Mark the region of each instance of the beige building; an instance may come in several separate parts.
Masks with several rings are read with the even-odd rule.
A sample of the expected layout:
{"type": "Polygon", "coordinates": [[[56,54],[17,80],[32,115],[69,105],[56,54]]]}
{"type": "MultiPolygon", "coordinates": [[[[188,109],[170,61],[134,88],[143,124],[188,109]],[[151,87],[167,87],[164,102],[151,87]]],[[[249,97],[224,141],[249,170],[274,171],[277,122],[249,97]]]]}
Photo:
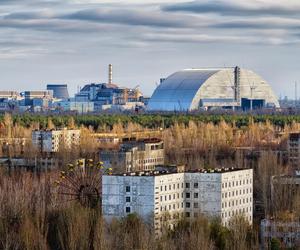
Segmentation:
{"type": "Polygon", "coordinates": [[[100,158],[104,163],[105,167],[111,167],[117,172],[128,172],[143,171],[154,170],[156,166],[164,165],[164,144],[162,140],[158,139],[146,139],[142,140],[123,142],[118,150],[105,150],[100,152],[100,158]]]}
{"type": "Polygon", "coordinates": [[[47,153],[54,153],[58,152],[62,149],[71,149],[75,146],[79,146],[80,142],[80,130],[69,130],[65,128],[64,129],[56,130],[36,130],[32,132],[32,143],[40,152],[47,153]]]}

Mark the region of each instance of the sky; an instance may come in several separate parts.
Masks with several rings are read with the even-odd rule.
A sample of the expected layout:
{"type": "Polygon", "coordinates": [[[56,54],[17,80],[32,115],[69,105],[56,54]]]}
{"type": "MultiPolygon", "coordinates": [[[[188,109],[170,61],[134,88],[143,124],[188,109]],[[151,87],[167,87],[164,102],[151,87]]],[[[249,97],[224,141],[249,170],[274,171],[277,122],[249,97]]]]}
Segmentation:
{"type": "Polygon", "coordinates": [[[139,85],[144,94],[150,96],[160,79],[184,68],[219,67],[239,66],[255,71],[271,84],[278,97],[294,97],[294,82],[299,81],[298,98],[300,94],[300,0],[198,0],[194,1],[174,0],[17,0],[0,0],[0,90],[44,90],[47,83],[67,83],[71,94],[75,93],[79,86],[94,82],[107,82],[108,74],[108,64],[113,64],[114,82],[122,86],[134,87],[139,85]]]}

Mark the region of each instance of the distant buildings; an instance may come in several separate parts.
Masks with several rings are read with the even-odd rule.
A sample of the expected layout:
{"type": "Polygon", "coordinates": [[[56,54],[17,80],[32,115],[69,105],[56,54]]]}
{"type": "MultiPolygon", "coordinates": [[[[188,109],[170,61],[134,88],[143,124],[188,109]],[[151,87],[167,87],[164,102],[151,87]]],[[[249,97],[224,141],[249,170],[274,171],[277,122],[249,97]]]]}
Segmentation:
{"type": "Polygon", "coordinates": [[[53,91],[53,97],[57,99],[68,99],[69,97],[68,88],[66,84],[48,84],[47,86],[47,90],[53,91]]]}
{"type": "Polygon", "coordinates": [[[74,130],[62,129],[60,130],[36,130],[32,132],[32,142],[33,144],[40,152],[45,153],[54,153],[58,152],[63,149],[71,150],[73,146],[74,147],[80,145],[80,130],[74,130]]]}
{"type": "Polygon", "coordinates": [[[265,219],[261,221],[260,230],[260,235],[263,249],[271,249],[272,242],[278,242],[278,249],[284,249],[288,248],[293,249],[298,249],[300,246],[300,219],[288,219],[288,220],[280,218],[272,218],[270,219],[265,219]]]}
{"type": "Polygon", "coordinates": [[[111,167],[116,170],[120,172],[124,172],[145,171],[154,170],[156,166],[163,165],[164,163],[164,144],[162,140],[158,139],[143,139],[145,140],[131,141],[123,142],[118,150],[104,150],[100,152],[100,158],[104,163],[105,167],[111,167]]]}
{"type": "Polygon", "coordinates": [[[80,91],[80,92],[75,95],[75,102],[94,102],[95,106],[95,111],[98,111],[110,109],[132,109],[134,110],[136,106],[143,106],[142,100],[143,94],[137,89],[121,88],[114,84],[109,84],[103,83],[97,84],[93,83],[84,86],[80,91]]]}
{"type": "Polygon", "coordinates": [[[102,187],[102,208],[104,217],[109,220],[114,217],[119,218],[124,217],[131,213],[136,213],[155,228],[156,233],[160,233],[164,226],[172,228],[178,219],[184,216],[190,218],[194,218],[201,214],[213,217],[219,217],[224,226],[229,226],[231,220],[234,216],[243,215],[252,225],[253,189],[253,173],[252,169],[219,169],[209,171],[201,170],[190,172],[175,172],[161,171],[130,173],[121,175],[103,176],[102,187]]]}
{"type": "Polygon", "coordinates": [[[26,91],[20,94],[14,91],[0,91],[0,111],[31,112],[68,112],[81,114],[106,111],[138,111],[145,108],[145,103],[147,103],[149,99],[143,97],[143,94],[139,91],[138,86],[134,88],[119,87],[118,85],[112,83],[112,65],[109,65],[109,74],[108,83],[95,83],[87,84],[73,97],[69,98],[68,88],[66,84],[47,84],[47,91],[26,91]]]}
{"type": "Polygon", "coordinates": [[[162,79],[160,84],[154,92],[147,107],[148,111],[188,111],[218,109],[223,108],[228,109],[248,110],[266,108],[279,108],[279,102],[270,85],[258,75],[252,71],[236,67],[230,68],[210,68],[188,69],[182,70],[174,73],[165,79],[162,79]]]}

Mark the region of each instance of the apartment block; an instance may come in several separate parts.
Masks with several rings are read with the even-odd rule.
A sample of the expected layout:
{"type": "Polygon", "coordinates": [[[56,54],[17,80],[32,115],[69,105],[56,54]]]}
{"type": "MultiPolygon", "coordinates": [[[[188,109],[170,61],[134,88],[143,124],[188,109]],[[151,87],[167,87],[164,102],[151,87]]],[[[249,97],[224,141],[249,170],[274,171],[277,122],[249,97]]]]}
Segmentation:
{"type": "Polygon", "coordinates": [[[156,166],[163,165],[164,163],[164,144],[162,140],[154,138],[150,139],[147,139],[131,141],[123,142],[118,149],[114,150],[104,150],[100,152],[100,158],[104,163],[105,167],[112,167],[116,171],[121,173],[125,172],[146,171],[154,170],[156,166]]]}
{"type": "Polygon", "coordinates": [[[260,234],[262,245],[262,249],[270,249],[271,241],[275,239],[279,242],[280,246],[279,245],[280,249],[284,249],[288,248],[293,249],[298,249],[300,246],[300,219],[289,220],[277,218],[269,218],[261,221],[260,228],[260,234]]]}
{"type": "Polygon", "coordinates": [[[35,147],[41,152],[46,153],[54,153],[58,152],[62,149],[66,149],[70,150],[74,146],[78,146],[80,143],[80,130],[75,130],[61,129],[59,130],[36,130],[32,132],[32,142],[35,147]]]}
{"type": "Polygon", "coordinates": [[[300,133],[291,133],[289,134],[288,145],[288,152],[289,162],[290,166],[294,172],[295,175],[300,175],[300,133]]]}
{"type": "Polygon", "coordinates": [[[102,187],[102,208],[104,217],[109,220],[114,217],[121,218],[131,213],[136,213],[140,216],[147,222],[153,225],[156,231],[160,232],[164,225],[172,228],[179,217],[184,216],[190,218],[194,218],[201,214],[211,217],[219,217],[225,226],[229,226],[230,219],[237,215],[243,215],[252,225],[253,183],[253,174],[252,169],[222,169],[207,171],[203,169],[191,172],[178,172],[158,171],[150,172],[128,173],[121,175],[103,176],[102,187]]]}

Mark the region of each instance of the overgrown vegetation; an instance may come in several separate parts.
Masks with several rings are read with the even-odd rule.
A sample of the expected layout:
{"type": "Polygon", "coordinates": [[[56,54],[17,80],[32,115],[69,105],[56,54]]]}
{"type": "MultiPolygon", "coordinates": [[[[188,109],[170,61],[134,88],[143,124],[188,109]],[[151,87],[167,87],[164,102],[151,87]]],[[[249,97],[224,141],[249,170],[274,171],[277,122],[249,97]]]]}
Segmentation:
{"type": "Polygon", "coordinates": [[[242,218],[236,218],[229,229],[222,227],[218,220],[209,221],[206,217],[199,217],[192,221],[184,219],[178,222],[177,226],[173,231],[168,230],[159,238],[155,237],[154,232],[150,225],[145,224],[139,217],[133,214],[124,219],[107,222],[103,220],[99,209],[93,209],[85,208],[76,203],[62,203],[57,199],[56,194],[53,190],[53,182],[55,173],[38,175],[26,172],[14,172],[9,174],[1,170],[0,179],[0,249],[31,249],[51,249],[55,250],[66,249],[82,250],[93,249],[173,249],[257,249],[257,233],[249,227],[242,218]]]}
{"type": "MultiPolygon", "coordinates": [[[[268,115],[134,115],[70,116],[6,115],[0,117],[0,137],[2,141],[0,153],[1,157],[23,157],[34,158],[40,154],[30,144],[31,130],[41,128],[67,127],[81,129],[81,144],[78,148],[62,152],[58,155],[63,161],[63,165],[79,157],[89,157],[94,158],[98,156],[98,147],[92,136],[93,132],[114,132],[117,136],[123,132],[148,131],[153,129],[158,130],[165,143],[166,163],[173,164],[184,164],[189,168],[244,167],[253,167],[255,172],[254,183],[254,200],[259,204],[261,213],[255,218],[262,218],[269,214],[275,214],[287,204],[285,197],[279,197],[276,204],[271,202],[271,191],[270,178],[274,175],[289,173],[286,156],[287,144],[287,133],[300,130],[300,116],[268,115]],[[23,145],[16,138],[23,138],[27,142],[23,145]]],[[[115,220],[109,223],[103,220],[99,211],[84,208],[72,203],[64,204],[57,202],[52,186],[54,172],[46,173],[33,173],[14,171],[4,172],[0,176],[0,249],[258,249],[258,220],[254,222],[254,228],[249,228],[241,218],[237,218],[229,229],[222,227],[218,221],[210,221],[206,218],[200,217],[193,221],[181,220],[174,231],[167,231],[158,241],[150,227],[134,215],[122,220],[115,220]]],[[[299,197],[293,201],[289,200],[289,206],[300,213],[299,197]]]]}

